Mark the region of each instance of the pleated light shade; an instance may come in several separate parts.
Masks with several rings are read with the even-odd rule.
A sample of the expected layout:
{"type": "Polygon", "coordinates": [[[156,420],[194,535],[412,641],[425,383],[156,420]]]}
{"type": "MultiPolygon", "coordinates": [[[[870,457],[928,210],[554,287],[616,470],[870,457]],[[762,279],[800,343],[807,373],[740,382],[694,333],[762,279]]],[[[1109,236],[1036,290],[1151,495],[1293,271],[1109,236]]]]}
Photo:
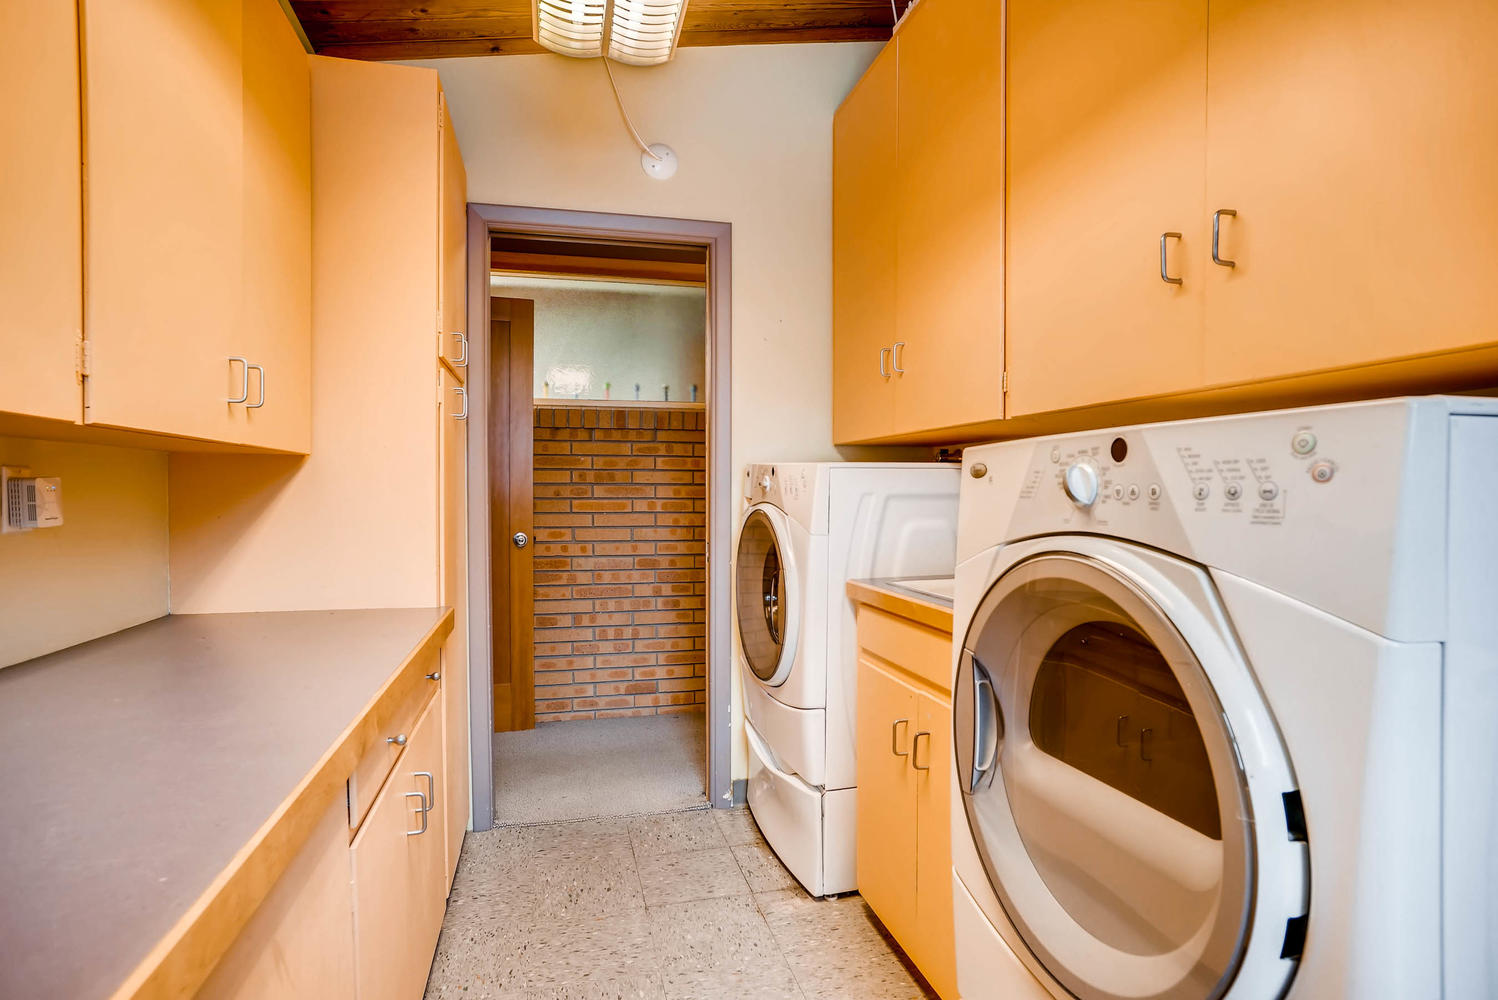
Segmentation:
{"type": "Polygon", "coordinates": [[[681,28],[687,0],[533,0],[533,34],[536,41],[553,52],[576,58],[594,58],[604,54],[618,62],[640,66],[659,65],[672,59],[681,28]]]}

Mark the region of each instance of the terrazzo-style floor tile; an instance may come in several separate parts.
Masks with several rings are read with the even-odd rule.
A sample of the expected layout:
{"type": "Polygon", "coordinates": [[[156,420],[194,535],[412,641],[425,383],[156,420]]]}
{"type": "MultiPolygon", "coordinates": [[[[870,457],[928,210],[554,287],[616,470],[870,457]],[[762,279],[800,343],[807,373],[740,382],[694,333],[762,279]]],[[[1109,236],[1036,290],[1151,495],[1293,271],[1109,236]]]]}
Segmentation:
{"type": "Polygon", "coordinates": [[[737,806],[730,809],[712,809],[712,814],[729,846],[736,846],[748,844],[764,844],[765,841],[747,806],[737,806]]]}
{"type": "Polygon", "coordinates": [[[730,848],[752,892],[759,893],[785,889],[798,885],[795,879],[767,844],[739,844],[730,848]]]}
{"type": "Polygon", "coordinates": [[[735,973],[704,972],[700,973],[679,973],[667,976],[665,985],[667,1000],[777,1000],[806,1000],[789,969],[772,969],[757,972],[735,973]]]}
{"type": "Polygon", "coordinates": [[[476,912],[500,914],[516,921],[532,921],[566,917],[599,917],[643,909],[644,901],[633,853],[627,847],[606,853],[561,857],[537,858],[501,868],[496,867],[460,868],[449,901],[449,906],[480,907],[476,912]]]}
{"type": "Polygon", "coordinates": [[[727,843],[709,809],[634,818],[629,821],[629,835],[638,858],[669,853],[727,847],[727,843]]]}
{"type": "Polygon", "coordinates": [[[638,861],[638,876],[646,904],[652,907],[695,900],[738,895],[748,896],[750,889],[730,849],[721,846],[712,849],[641,856],[638,861]]]}
{"type": "Polygon", "coordinates": [[[807,1000],[928,1000],[935,995],[911,970],[859,896],[819,901],[796,889],[759,894],[755,898],[807,1000]]]}
{"type": "Polygon", "coordinates": [[[753,972],[771,968],[788,968],[777,942],[751,896],[741,895],[652,907],[649,916],[655,949],[666,975],[689,972],[753,972]]]}

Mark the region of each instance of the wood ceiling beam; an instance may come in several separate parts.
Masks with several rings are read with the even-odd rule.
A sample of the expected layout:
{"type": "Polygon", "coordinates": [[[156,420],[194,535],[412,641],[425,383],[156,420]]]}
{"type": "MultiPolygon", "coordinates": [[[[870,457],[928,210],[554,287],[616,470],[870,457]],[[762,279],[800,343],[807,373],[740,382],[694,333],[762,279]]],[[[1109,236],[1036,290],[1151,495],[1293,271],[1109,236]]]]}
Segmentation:
{"type": "MultiPolygon", "coordinates": [[[[384,0],[340,0],[336,3],[293,0],[293,6],[316,51],[332,55],[376,60],[533,53],[546,51],[531,39],[531,0],[433,0],[421,6],[384,0]]],[[[888,0],[689,0],[680,42],[681,46],[883,40],[891,36],[892,12],[888,0]]]]}

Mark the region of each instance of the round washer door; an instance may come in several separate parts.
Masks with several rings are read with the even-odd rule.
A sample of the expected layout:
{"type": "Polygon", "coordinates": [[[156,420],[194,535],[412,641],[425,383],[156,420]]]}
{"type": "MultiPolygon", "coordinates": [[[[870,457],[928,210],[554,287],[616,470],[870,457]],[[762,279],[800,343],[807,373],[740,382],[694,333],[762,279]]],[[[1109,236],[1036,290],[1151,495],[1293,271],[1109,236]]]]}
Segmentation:
{"type": "Polygon", "coordinates": [[[799,583],[784,515],[773,506],[757,505],[749,510],[741,527],[735,563],[735,616],[742,655],[754,675],[767,686],[780,686],[788,677],[795,659],[799,626],[799,583]]]}
{"type": "Polygon", "coordinates": [[[1159,605],[1114,564],[1075,552],[1044,552],[1020,561],[997,579],[979,604],[963,643],[954,696],[954,740],[964,807],[986,874],[1016,932],[1037,962],[1070,993],[1084,1000],[1198,1000],[1223,997],[1242,964],[1253,919],[1257,870],[1253,802],[1231,732],[1207,669],[1159,605]]]}

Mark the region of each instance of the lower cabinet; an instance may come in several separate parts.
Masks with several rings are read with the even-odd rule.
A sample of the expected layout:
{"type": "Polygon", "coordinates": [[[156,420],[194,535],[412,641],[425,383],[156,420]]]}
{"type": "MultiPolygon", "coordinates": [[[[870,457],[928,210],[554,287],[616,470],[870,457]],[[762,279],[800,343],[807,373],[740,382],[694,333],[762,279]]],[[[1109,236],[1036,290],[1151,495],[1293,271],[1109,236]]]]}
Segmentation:
{"type": "Polygon", "coordinates": [[[862,605],[858,617],[859,647],[857,725],[857,871],[859,892],[932,986],[946,1000],[956,999],[950,844],[950,793],[952,778],[951,703],[948,685],[951,635],[862,605]]]}
{"type": "Polygon", "coordinates": [[[358,1000],[417,1000],[423,994],[443,916],[448,885],[445,870],[444,775],[441,705],[434,697],[426,705],[390,775],[353,840],[351,848],[356,979],[358,1000]]]}

